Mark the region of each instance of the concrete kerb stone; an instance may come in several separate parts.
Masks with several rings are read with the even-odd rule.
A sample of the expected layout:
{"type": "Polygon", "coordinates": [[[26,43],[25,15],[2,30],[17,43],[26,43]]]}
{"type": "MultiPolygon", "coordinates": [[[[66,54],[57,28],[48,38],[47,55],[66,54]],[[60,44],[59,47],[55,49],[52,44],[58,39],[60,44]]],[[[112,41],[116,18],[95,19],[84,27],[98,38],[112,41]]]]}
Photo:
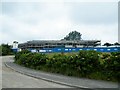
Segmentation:
{"type": "Polygon", "coordinates": [[[78,88],[86,90],[97,90],[95,89],[90,89],[92,88],[82,86],[74,85],[62,82],[53,80],[52,79],[44,78],[39,76],[39,77],[32,74],[27,73],[20,71],[17,70],[10,66],[5,62],[5,64],[4,62],[5,66],[15,71],[16,72],[20,73],[21,74],[29,76],[35,78],[43,80],[50,82],[52,82],[58,84],[69,86],[74,88],[78,88]]]}

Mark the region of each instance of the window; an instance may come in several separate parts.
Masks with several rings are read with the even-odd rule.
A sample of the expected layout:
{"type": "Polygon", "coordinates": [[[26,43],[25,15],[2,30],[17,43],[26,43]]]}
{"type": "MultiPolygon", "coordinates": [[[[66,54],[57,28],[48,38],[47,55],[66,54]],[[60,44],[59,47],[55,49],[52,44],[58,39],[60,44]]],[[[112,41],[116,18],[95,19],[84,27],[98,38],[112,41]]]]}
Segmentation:
{"type": "Polygon", "coordinates": [[[77,49],[72,49],[74,51],[77,49]]]}
{"type": "Polygon", "coordinates": [[[107,49],[109,51],[112,49],[107,49]]]}
{"type": "Polygon", "coordinates": [[[102,51],[105,49],[100,49],[102,51]]]}
{"type": "Polygon", "coordinates": [[[97,51],[97,49],[93,49],[96,51],[97,51]]]}
{"type": "Polygon", "coordinates": [[[114,50],[118,50],[116,47],[114,50]]]}
{"type": "Polygon", "coordinates": [[[86,49],[89,50],[91,49],[86,49]]]}
{"type": "Polygon", "coordinates": [[[52,50],[49,50],[49,52],[52,52],[52,50]]]}
{"type": "Polygon", "coordinates": [[[57,49],[60,50],[62,49],[57,49]]]}
{"type": "Polygon", "coordinates": [[[68,49],[65,49],[65,51],[68,51],[68,49]]]}

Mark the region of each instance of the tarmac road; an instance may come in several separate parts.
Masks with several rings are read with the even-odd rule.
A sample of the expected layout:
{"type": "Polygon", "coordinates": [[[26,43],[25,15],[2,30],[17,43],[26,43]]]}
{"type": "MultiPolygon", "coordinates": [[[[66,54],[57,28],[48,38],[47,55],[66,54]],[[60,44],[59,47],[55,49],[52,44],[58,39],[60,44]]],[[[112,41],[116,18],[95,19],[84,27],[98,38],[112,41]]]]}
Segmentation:
{"type": "Polygon", "coordinates": [[[38,79],[24,75],[14,71],[9,68],[6,67],[4,63],[5,62],[12,62],[14,61],[10,58],[13,58],[13,56],[3,56],[5,57],[0,57],[0,60],[2,60],[2,69],[0,67],[0,71],[2,70],[2,88],[70,88],[70,87],[58,84],[51,82],[46,81],[39,79],[38,79]]]}

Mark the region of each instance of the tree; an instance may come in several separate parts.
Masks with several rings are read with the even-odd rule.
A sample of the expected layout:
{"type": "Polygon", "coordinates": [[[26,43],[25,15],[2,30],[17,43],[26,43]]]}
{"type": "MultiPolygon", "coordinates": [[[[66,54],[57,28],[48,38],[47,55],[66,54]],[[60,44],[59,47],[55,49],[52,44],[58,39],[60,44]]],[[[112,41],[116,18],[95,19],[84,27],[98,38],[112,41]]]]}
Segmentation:
{"type": "Polygon", "coordinates": [[[65,38],[61,40],[81,40],[81,35],[83,34],[80,34],[80,33],[76,31],[74,31],[70,32],[67,36],[66,34],[66,37],[63,37],[65,38]]]}
{"type": "Polygon", "coordinates": [[[108,46],[106,47],[113,45],[111,43],[107,43],[107,42],[102,46],[108,46]]]}
{"type": "Polygon", "coordinates": [[[120,44],[117,42],[113,44],[116,46],[120,46],[120,44]]]}
{"type": "Polygon", "coordinates": [[[1,49],[2,52],[0,54],[3,55],[8,55],[12,54],[11,46],[7,44],[3,44],[0,46],[2,50],[1,49]]]}

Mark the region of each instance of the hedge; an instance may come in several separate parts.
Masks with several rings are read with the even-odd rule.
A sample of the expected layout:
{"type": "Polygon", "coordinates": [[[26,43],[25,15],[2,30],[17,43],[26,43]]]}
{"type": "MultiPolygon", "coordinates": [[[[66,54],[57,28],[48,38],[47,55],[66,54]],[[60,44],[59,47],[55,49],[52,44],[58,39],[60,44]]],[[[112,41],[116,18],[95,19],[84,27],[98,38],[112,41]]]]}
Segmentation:
{"type": "Polygon", "coordinates": [[[39,70],[47,71],[51,72],[58,73],[71,76],[84,77],[96,79],[100,79],[114,81],[119,81],[120,72],[119,67],[120,69],[120,52],[108,53],[101,53],[94,51],[81,51],[78,53],[72,55],[70,54],[55,54],[51,56],[46,54],[36,53],[32,53],[28,51],[20,51],[22,52],[18,52],[15,56],[15,63],[22,65],[26,67],[33,68],[39,70]]]}

